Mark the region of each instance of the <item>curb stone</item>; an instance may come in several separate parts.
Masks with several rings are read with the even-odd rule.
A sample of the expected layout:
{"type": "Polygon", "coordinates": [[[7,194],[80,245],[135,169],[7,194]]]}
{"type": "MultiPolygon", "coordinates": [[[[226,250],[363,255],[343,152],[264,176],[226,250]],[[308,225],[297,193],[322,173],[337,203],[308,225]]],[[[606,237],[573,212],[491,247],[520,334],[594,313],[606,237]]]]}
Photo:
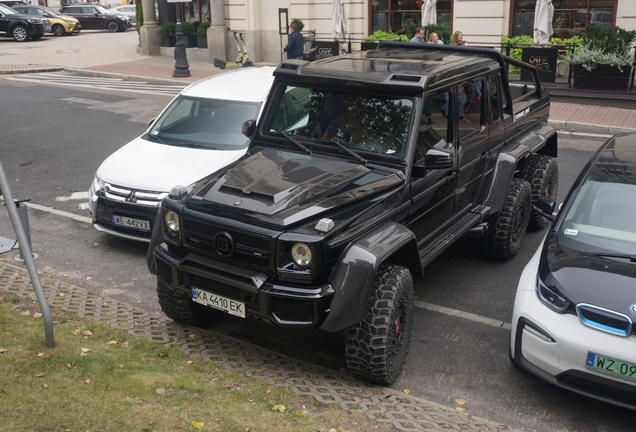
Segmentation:
{"type": "Polygon", "coordinates": [[[0,74],[15,74],[32,73],[51,72],[55,72],[59,71],[64,70],[64,67],[54,65],[44,64],[17,64],[13,65],[0,65],[0,74]]]}
{"type": "MultiPolygon", "coordinates": [[[[52,278],[44,273],[40,275],[46,296],[50,305],[111,326],[164,345],[182,348],[186,355],[199,356],[207,360],[219,363],[229,369],[243,371],[248,377],[264,379],[273,385],[290,388],[296,394],[314,397],[319,402],[331,405],[338,405],[346,411],[366,414],[372,420],[391,424],[399,430],[408,431],[436,430],[514,432],[512,428],[388,388],[381,387],[358,381],[345,374],[316,365],[297,360],[255,345],[211,331],[179,324],[158,313],[152,313],[89,292],[81,288],[52,278]]],[[[28,273],[23,268],[0,262],[0,290],[18,296],[36,298],[28,273]]]]}

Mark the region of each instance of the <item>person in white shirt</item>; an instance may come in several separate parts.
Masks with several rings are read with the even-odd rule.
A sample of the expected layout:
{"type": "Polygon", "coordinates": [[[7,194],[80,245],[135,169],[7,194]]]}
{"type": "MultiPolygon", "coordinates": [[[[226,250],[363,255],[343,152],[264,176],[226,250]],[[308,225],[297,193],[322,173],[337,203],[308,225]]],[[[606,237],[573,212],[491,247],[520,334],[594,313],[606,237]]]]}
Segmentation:
{"type": "Polygon", "coordinates": [[[429,42],[427,43],[436,44],[443,44],[443,41],[439,39],[439,37],[437,33],[435,32],[431,32],[429,36],[429,42]]]}

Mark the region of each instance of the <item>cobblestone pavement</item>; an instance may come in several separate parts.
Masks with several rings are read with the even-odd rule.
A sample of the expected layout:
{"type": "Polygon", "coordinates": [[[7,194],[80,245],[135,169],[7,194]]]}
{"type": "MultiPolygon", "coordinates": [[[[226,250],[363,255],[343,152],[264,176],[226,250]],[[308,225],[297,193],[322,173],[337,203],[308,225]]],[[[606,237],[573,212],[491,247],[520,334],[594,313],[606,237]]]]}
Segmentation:
{"type": "MultiPolygon", "coordinates": [[[[161,314],[151,314],[135,307],[93,294],[81,288],[40,274],[46,296],[52,308],[59,308],[116,328],[126,330],[130,334],[163,344],[182,348],[187,355],[200,357],[220,364],[229,369],[242,371],[249,377],[266,380],[271,384],[288,388],[297,394],[312,397],[325,404],[336,404],[346,411],[364,413],[371,419],[379,422],[390,423],[399,430],[408,431],[436,430],[457,431],[513,431],[508,426],[499,424],[390,389],[364,383],[339,372],[297,360],[257,346],[207,330],[178,324],[161,314]]],[[[0,290],[22,297],[36,297],[29,275],[23,268],[0,262],[0,290]]]]}

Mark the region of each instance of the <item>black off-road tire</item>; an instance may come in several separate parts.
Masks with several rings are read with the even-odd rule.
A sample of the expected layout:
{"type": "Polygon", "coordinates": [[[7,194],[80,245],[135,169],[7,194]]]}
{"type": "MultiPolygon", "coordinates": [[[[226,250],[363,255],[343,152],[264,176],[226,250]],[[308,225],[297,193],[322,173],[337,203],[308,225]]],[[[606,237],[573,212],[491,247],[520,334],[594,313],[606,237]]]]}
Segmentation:
{"type": "Polygon", "coordinates": [[[519,251],[529,223],[531,211],[531,188],[529,183],[525,180],[515,178],[512,183],[505,203],[502,209],[497,213],[491,216],[486,229],[483,235],[483,241],[485,248],[490,255],[497,259],[503,260],[507,260],[511,258],[519,251]]]}
{"type": "MultiPolygon", "coordinates": [[[[519,171],[519,177],[525,179],[530,183],[532,191],[532,202],[533,206],[539,199],[548,199],[552,201],[556,201],[559,179],[559,172],[557,160],[551,157],[543,155],[531,155],[519,171]]],[[[532,209],[528,228],[531,230],[539,230],[544,228],[551,222],[533,209],[532,209]]]]}
{"type": "Polygon", "coordinates": [[[154,249],[158,246],[163,242],[163,237],[161,215],[161,210],[159,209],[156,216],[148,249],[146,254],[146,258],[147,264],[149,270],[151,274],[158,275],[158,270],[154,256],[154,249]]]}
{"type": "Polygon", "coordinates": [[[157,288],[158,300],[162,310],[168,317],[180,323],[194,325],[204,327],[212,323],[214,311],[211,309],[193,302],[190,296],[182,291],[172,290],[157,279],[157,288]]]}
{"type": "Polygon", "coordinates": [[[395,382],[403,367],[408,352],[413,324],[413,284],[412,277],[408,269],[395,265],[383,265],[378,271],[363,320],[346,330],[346,361],[349,372],[354,377],[381,385],[389,385],[395,382]]]}

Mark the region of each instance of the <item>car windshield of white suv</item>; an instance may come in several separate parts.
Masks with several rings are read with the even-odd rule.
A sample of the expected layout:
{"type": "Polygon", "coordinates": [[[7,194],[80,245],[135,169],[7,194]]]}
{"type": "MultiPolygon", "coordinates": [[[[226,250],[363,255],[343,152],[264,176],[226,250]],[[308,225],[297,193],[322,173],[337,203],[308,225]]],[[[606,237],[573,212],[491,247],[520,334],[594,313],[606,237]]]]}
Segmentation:
{"type": "Polygon", "coordinates": [[[564,243],[568,246],[589,252],[607,250],[630,255],[636,255],[636,186],[632,176],[632,181],[618,182],[611,182],[604,178],[597,179],[592,175],[587,178],[566,215],[558,233],[560,243],[564,243]],[[583,243],[578,245],[574,242],[583,243]]]}
{"type": "Polygon", "coordinates": [[[17,11],[2,4],[0,4],[0,12],[1,12],[6,15],[10,15],[17,14],[19,13],[17,11]]]}
{"type": "Polygon", "coordinates": [[[170,105],[154,123],[149,131],[144,137],[148,140],[168,145],[219,150],[236,150],[244,148],[249,144],[249,140],[242,134],[242,124],[247,120],[256,119],[261,105],[258,103],[196,98],[181,96],[173,101],[170,105]]]}
{"type": "Polygon", "coordinates": [[[365,93],[355,93],[349,94],[339,91],[301,87],[286,86],[278,89],[270,113],[263,126],[263,132],[268,135],[285,135],[299,142],[332,145],[337,143],[352,151],[358,151],[388,155],[400,156],[405,152],[407,137],[413,109],[413,101],[409,99],[376,96],[365,93]]]}

